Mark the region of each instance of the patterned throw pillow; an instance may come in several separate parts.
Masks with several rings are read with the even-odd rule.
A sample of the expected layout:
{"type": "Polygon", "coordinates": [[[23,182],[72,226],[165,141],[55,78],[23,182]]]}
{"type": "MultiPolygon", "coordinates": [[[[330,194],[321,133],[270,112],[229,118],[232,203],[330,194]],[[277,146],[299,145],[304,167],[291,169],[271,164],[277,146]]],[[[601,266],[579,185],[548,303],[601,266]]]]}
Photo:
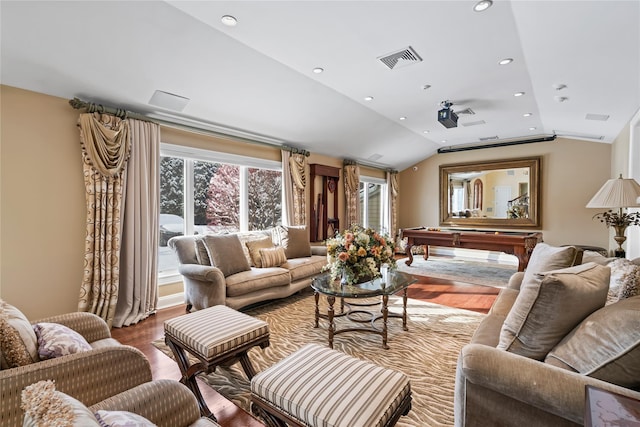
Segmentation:
{"type": "Polygon", "coordinates": [[[29,364],[38,361],[37,343],[37,339],[30,322],[22,312],[13,306],[1,300],[0,301],[0,351],[2,354],[3,364],[2,368],[10,368],[29,364]]]}
{"type": "Polygon", "coordinates": [[[38,342],[38,353],[41,360],[45,360],[79,352],[91,350],[92,348],[82,335],[64,325],[52,323],[38,323],[33,326],[38,342]]]}
{"type": "Polygon", "coordinates": [[[259,250],[263,268],[276,267],[281,265],[287,262],[287,258],[285,254],[285,250],[279,246],[277,247],[267,248],[263,248],[259,250]]]}
{"type": "Polygon", "coordinates": [[[25,412],[23,427],[38,427],[42,426],[69,427],[100,427],[93,413],[84,405],[79,401],[61,392],[55,390],[55,386],[54,382],[50,380],[36,382],[24,388],[21,397],[21,407],[25,412]]]}
{"type": "Polygon", "coordinates": [[[640,266],[632,264],[633,268],[629,271],[624,274],[620,279],[620,287],[618,295],[618,300],[621,300],[635,296],[640,295],[640,266]]]}
{"type": "Polygon", "coordinates": [[[610,283],[607,301],[607,304],[615,303],[620,299],[632,296],[633,280],[627,278],[634,275],[634,272],[638,266],[634,265],[630,260],[623,258],[617,258],[607,264],[611,271],[610,283]],[[625,297],[621,295],[629,295],[625,297]]]}

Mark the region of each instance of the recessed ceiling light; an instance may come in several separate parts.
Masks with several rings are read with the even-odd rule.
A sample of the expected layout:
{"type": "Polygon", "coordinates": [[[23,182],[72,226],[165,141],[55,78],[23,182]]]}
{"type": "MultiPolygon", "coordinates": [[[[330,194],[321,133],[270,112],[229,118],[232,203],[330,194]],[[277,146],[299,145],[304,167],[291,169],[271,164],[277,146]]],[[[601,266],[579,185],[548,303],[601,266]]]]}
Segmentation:
{"type": "Polygon", "coordinates": [[[313,69],[313,73],[319,74],[323,72],[324,70],[324,69],[320,67],[317,67],[313,69]]]}
{"type": "Polygon", "coordinates": [[[528,117],[532,116],[532,113],[525,113],[524,112],[523,117],[528,117]]]}
{"type": "Polygon", "coordinates": [[[363,99],[366,101],[372,101],[374,98],[372,96],[368,96],[363,99]]]}
{"type": "Polygon", "coordinates": [[[512,95],[515,97],[519,97],[524,95],[526,93],[524,92],[517,92],[512,95]]]}
{"type": "Polygon", "coordinates": [[[430,133],[430,131],[428,130],[424,130],[423,133],[426,134],[430,133]]]}
{"type": "Polygon", "coordinates": [[[237,24],[237,19],[234,17],[230,15],[225,15],[221,17],[221,21],[224,25],[229,26],[236,26],[237,24]]]}
{"type": "Polygon", "coordinates": [[[481,12],[486,10],[490,7],[492,6],[493,2],[492,0],[481,0],[474,5],[473,10],[477,12],[481,12]]]}
{"type": "Polygon", "coordinates": [[[441,143],[445,143],[448,141],[446,140],[441,140],[441,143]]]}
{"type": "Polygon", "coordinates": [[[538,129],[535,127],[530,127],[529,130],[532,131],[538,129]]]}
{"type": "Polygon", "coordinates": [[[506,58],[499,61],[499,65],[505,65],[509,64],[514,61],[513,60],[512,58],[506,58]]]}
{"type": "Polygon", "coordinates": [[[402,121],[406,120],[406,117],[403,116],[398,119],[402,121]]]}

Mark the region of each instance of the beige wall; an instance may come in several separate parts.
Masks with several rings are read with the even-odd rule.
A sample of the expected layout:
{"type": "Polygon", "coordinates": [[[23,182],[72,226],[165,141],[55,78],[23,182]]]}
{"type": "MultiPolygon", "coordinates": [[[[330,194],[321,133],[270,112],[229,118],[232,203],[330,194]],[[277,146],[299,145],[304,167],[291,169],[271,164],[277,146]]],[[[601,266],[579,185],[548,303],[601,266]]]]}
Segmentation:
{"type": "Polygon", "coordinates": [[[592,209],[586,209],[585,205],[611,174],[611,145],[559,138],[555,141],[443,154],[437,154],[417,164],[417,172],[410,167],[400,173],[400,201],[399,224],[400,228],[420,226],[439,226],[439,165],[465,162],[506,159],[533,156],[541,156],[541,194],[542,230],[545,242],[553,245],[578,244],[609,247],[607,229],[598,222],[591,219],[596,212],[592,209]]]}
{"type": "Polygon", "coordinates": [[[85,234],[85,216],[84,189],[79,138],[76,122],[79,114],[68,105],[67,100],[8,87],[0,86],[1,101],[0,114],[2,125],[0,137],[1,151],[0,167],[1,185],[0,213],[1,246],[0,297],[17,306],[31,319],[59,313],[76,311],[83,268],[83,245],[85,234]]]}

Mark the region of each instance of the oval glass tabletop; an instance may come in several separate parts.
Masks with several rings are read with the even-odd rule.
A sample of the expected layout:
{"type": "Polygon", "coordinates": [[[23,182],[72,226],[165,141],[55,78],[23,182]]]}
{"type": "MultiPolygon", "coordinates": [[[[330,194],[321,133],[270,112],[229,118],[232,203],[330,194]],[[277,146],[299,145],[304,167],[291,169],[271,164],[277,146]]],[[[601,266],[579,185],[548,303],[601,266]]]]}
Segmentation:
{"type": "Polygon", "coordinates": [[[406,288],[416,281],[415,277],[409,274],[395,270],[391,270],[383,277],[357,284],[351,285],[342,285],[339,280],[331,280],[330,273],[327,272],[317,276],[313,279],[311,285],[314,290],[323,294],[346,298],[363,298],[382,295],[391,295],[406,288]]]}

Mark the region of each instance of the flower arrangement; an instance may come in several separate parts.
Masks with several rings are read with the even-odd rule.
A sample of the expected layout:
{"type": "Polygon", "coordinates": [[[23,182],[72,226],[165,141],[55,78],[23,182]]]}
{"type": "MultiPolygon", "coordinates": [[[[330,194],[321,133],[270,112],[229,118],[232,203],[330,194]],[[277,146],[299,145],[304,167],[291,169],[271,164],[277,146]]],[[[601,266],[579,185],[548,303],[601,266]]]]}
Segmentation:
{"type": "Polygon", "coordinates": [[[354,226],[340,233],[336,233],[335,237],[327,240],[327,253],[329,260],[328,265],[324,267],[324,271],[330,270],[332,280],[344,278],[347,284],[354,284],[381,276],[380,271],[380,266],[386,263],[390,269],[396,266],[393,240],[376,232],[372,229],[359,226],[354,226]]]}
{"type": "Polygon", "coordinates": [[[631,225],[640,225],[640,212],[627,213],[625,212],[615,212],[612,210],[608,210],[608,211],[594,215],[593,219],[597,219],[601,222],[605,223],[607,227],[627,227],[631,225]]]}

